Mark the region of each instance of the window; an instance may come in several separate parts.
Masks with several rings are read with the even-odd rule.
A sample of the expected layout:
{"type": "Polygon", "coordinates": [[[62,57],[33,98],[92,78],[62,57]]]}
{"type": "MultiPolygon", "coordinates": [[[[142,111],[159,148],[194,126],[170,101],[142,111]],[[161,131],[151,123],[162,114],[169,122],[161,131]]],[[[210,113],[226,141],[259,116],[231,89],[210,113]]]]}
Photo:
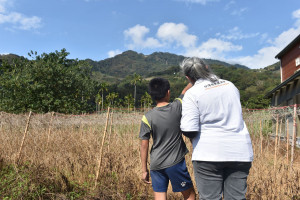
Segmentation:
{"type": "Polygon", "coordinates": [[[299,57],[298,58],[297,57],[295,61],[296,63],[296,67],[300,65],[300,57],[299,57]]]}

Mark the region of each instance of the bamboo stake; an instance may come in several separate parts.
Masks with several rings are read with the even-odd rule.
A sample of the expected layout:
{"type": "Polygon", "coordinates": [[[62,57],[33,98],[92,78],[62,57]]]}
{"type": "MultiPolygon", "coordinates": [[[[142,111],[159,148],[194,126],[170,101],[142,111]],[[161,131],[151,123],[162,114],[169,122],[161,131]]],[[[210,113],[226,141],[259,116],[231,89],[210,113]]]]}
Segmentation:
{"type": "Polygon", "coordinates": [[[51,130],[52,126],[53,116],[54,116],[54,112],[52,112],[50,121],[49,126],[47,138],[46,147],[45,149],[47,149],[50,137],[51,130]]]}
{"type": "Polygon", "coordinates": [[[289,162],[289,121],[287,118],[287,127],[286,140],[287,140],[286,143],[286,153],[287,151],[286,155],[287,161],[287,165],[289,162]]]}
{"type": "Polygon", "coordinates": [[[132,157],[133,147],[134,133],[135,135],[134,128],[134,122],[132,119],[131,124],[131,132],[130,130],[131,134],[130,149],[130,157],[132,157]]]}
{"type": "Polygon", "coordinates": [[[260,119],[260,142],[261,152],[261,156],[263,152],[263,143],[262,130],[262,122],[260,119]]]}
{"type": "Polygon", "coordinates": [[[276,131],[275,144],[275,148],[274,163],[274,171],[276,169],[277,159],[277,150],[278,136],[278,128],[279,122],[278,124],[279,118],[278,120],[279,117],[277,113],[276,126],[276,131]]]}
{"type": "Polygon", "coordinates": [[[94,187],[96,188],[97,184],[97,182],[99,174],[101,168],[102,156],[102,152],[104,144],[106,134],[107,130],[108,123],[109,117],[110,107],[108,107],[108,109],[106,119],[106,123],[104,132],[102,140],[101,148],[100,149],[100,153],[99,157],[97,171],[96,169],[95,185],[94,187]]]}
{"type": "Polygon", "coordinates": [[[294,109],[293,124],[293,135],[292,139],[291,152],[291,167],[293,166],[294,154],[295,143],[296,135],[296,114],[297,116],[296,109],[296,104],[294,105],[294,109]]]}
{"type": "Polygon", "coordinates": [[[112,131],[113,119],[113,109],[110,115],[111,119],[110,120],[110,129],[108,143],[108,153],[110,148],[110,143],[112,131]]]}
{"type": "Polygon", "coordinates": [[[32,112],[30,110],[28,117],[25,129],[24,134],[20,147],[17,157],[17,165],[18,163],[20,158],[24,143],[25,139],[26,138],[29,125],[31,117],[32,112]]]}
{"type": "Polygon", "coordinates": [[[280,133],[279,131],[278,145],[278,149],[280,149],[280,145],[282,132],[282,118],[280,121],[280,127],[279,125],[280,129],[279,127],[280,133]]]}

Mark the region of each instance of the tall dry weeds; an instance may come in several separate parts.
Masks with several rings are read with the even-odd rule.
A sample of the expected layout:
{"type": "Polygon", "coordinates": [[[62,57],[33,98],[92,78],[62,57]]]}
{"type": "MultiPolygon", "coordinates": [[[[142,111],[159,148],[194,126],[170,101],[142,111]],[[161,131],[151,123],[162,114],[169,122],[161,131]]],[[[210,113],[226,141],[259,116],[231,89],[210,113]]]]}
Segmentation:
{"type": "MultiPolygon", "coordinates": [[[[140,143],[138,135],[142,113],[114,113],[112,126],[109,138],[104,144],[102,158],[102,162],[96,189],[94,189],[94,183],[97,167],[97,163],[106,121],[106,113],[100,114],[78,116],[55,114],[51,120],[51,113],[45,114],[32,114],[27,136],[24,142],[19,162],[19,166],[15,163],[17,158],[18,150],[21,144],[24,131],[26,125],[27,115],[16,115],[4,113],[0,113],[0,187],[2,182],[10,180],[6,185],[7,189],[0,189],[0,198],[9,197],[14,197],[13,199],[121,199],[153,199],[153,192],[150,185],[143,184],[140,179],[141,171],[139,148],[140,143]],[[13,186],[21,183],[26,186],[22,189],[13,186]],[[7,178],[13,171],[15,175],[12,179],[7,178]],[[49,134],[49,127],[51,123],[51,134],[49,134]]],[[[299,149],[295,153],[293,169],[287,162],[285,149],[286,145],[282,142],[278,151],[276,167],[274,170],[274,140],[268,138],[264,131],[263,148],[263,155],[260,149],[261,143],[259,135],[259,121],[249,114],[246,118],[251,134],[255,155],[253,165],[249,173],[247,199],[299,199],[300,172],[299,149]]],[[[189,171],[193,177],[191,158],[192,147],[188,140],[188,147],[190,151],[186,158],[189,171]]],[[[169,187],[169,199],[181,199],[180,194],[173,194],[169,187]]]]}

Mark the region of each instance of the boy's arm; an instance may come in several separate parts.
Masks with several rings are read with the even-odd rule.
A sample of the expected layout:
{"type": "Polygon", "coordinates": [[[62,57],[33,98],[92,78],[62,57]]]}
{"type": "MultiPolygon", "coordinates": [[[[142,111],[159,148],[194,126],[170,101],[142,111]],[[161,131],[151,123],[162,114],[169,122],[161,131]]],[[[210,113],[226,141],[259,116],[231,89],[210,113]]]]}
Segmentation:
{"type": "Polygon", "coordinates": [[[142,171],[142,179],[145,183],[150,184],[151,182],[149,180],[149,171],[147,166],[148,154],[149,144],[149,140],[141,140],[141,144],[140,151],[141,155],[142,171]]]}
{"type": "Polygon", "coordinates": [[[181,94],[184,95],[188,89],[190,89],[193,85],[191,83],[187,84],[187,86],[182,90],[181,94]]]}

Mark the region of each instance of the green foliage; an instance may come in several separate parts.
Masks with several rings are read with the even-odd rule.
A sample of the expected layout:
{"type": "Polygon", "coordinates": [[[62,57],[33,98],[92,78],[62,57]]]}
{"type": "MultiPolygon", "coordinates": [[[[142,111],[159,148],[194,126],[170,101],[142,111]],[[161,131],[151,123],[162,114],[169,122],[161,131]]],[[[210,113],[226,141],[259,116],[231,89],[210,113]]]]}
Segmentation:
{"type": "Polygon", "coordinates": [[[78,113],[92,110],[91,106],[89,103],[94,95],[93,94],[93,87],[94,83],[91,79],[91,74],[90,67],[82,61],[66,59],[69,53],[64,49],[59,52],[57,51],[53,53],[38,55],[39,56],[33,55],[33,51],[29,55],[34,59],[30,60],[26,59],[22,60],[14,60],[12,64],[6,62],[2,63],[0,70],[1,75],[0,84],[0,93],[1,97],[0,108],[2,111],[19,113],[20,112],[26,112],[30,110],[34,112],[50,112],[52,111],[64,113],[78,113]]]}
{"type": "Polygon", "coordinates": [[[119,95],[117,94],[119,93],[111,92],[113,93],[109,93],[106,97],[106,98],[108,102],[110,107],[114,107],[117,102],[117,99],[119,95]]]}
{"type": "MultiPolygon", "coordinates": [[[[29,52],[31,60],[15,55],[5,55],[0,56],[0,110],[2,111],[18,113],[31,111],[36,112],[48,112],[75,113],[99,111],[110,105],[131,108],[132,102],[128,103],[128,95],[132,94],[136,106],[143,106],[145,92],[147,91],[148,81],[154,77],[163,77],[169,80],[171,85],[171,101],[179,96],[182,90],[186,86],[187,81],[183,75],[179,66],[184,57],[168,53],[156,52],[147,56],[131,51],[127,51],[112,58],[107,59],[98,62],[90,60],[81,61],[67,58],[69,54],[64,48],[60,52],[56,51],[52,53],[39,55],[35,52],[29,52]],[[119,97],[112,97],[115,95],[119,97]]],[[[246,107],[259,108],[268,106],[265,100],[261,99],[262,96],[271,90],[280,83],[279,62],[262,69],[251,70],[244,66],[240,65],[232,65],[218,60],[204,59],[212,68],[215,73],[221,78],[233,82],[240,91],[242,105],[246,107]]]]}
{"type": "Polygon", "coordinates": [[[263,97],[263,95],[256,95],[258,96],[250,97],[250,98],[246,103],[245,107],[251,109],[259,109],[266,108],[270,106],[270,100],[263,97]]]}
{"type": "Polygon", "coordinates": [[[26,164],[18,167],[17,166],[7,165],[5,163],[1,163],[0,170],[0,198],[9,200],[20,199],[28,200],[35,199],[53,199],[53,195],[58,194],[62,194],[69,199],[77,199],[86,194],[85,193],[83,187],[78,184],[71,182],[64,182],[64,178],[58,177],[56,181],[51,177],[45,169],[41,168],[36,169],[34,166],[30,166],[26,164]],[[68,184],[63,186],[62,183],[68,184]]]}
{"type": "Polygon", "coordinates": [[[148,93],[149,92],[145,92],[143,96],[141,98],[141,107],[148,108],[153,104],[153,101],[151,97],[148,93]]]}
{"type": "Polygon", "coordinates": [[[127,106],[128,110],[129,113],[130,108],[132,108],[134,104],[134,99],[131,94],[129,94],[125,96],[124,98],[124,102],[127,106]]]}

